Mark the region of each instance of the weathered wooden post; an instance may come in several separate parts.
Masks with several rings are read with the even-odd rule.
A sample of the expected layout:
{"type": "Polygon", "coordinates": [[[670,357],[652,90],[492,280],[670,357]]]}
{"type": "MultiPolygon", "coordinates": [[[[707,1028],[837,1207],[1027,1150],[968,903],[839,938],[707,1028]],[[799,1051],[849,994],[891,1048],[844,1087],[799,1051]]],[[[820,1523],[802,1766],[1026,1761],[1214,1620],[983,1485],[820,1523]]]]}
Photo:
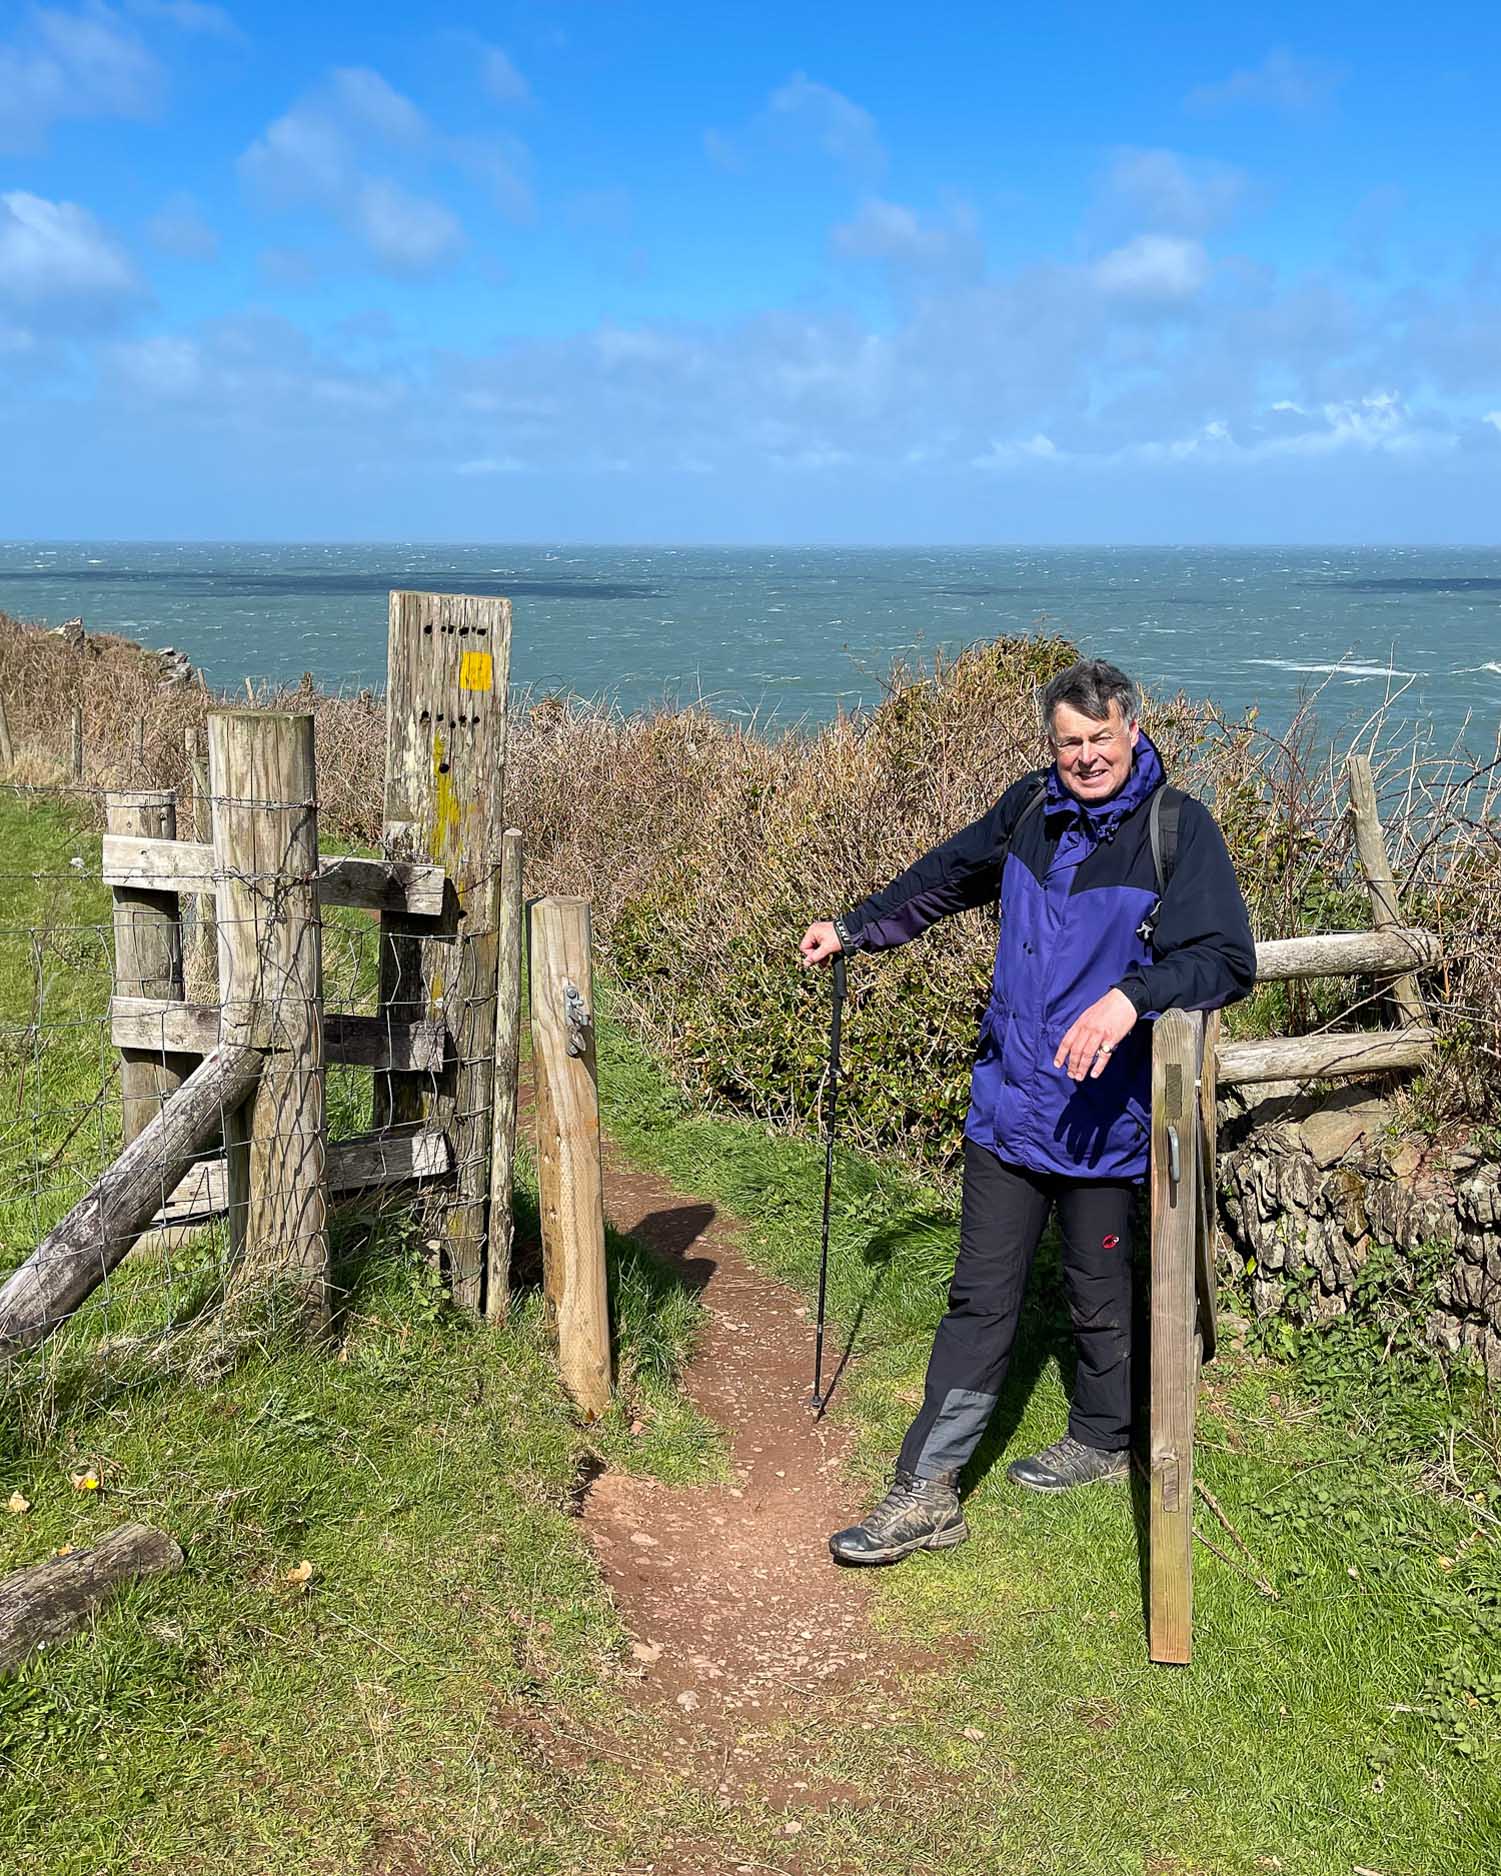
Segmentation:
{"type": "Polygon", "coordinates": [[[603,1189],[591,961],[589,901],[578,898],[544,898],[531,904],[529,963],[540,1213],[543,1239],[545,1292],[556,1321],[562,1379],[573,1399],[594,1418],[605,1412],[611,1398],[612,1376],[604,1234],[603,1189]]]}
{"type": "Polygon", "coordinates": [[[508,1307],[509,1276],[514,1233],[514,1170],[518,1096],[522,958],[523,886],[523,851],[521,830],[509,827],[503,837],[499,914],[490,1207],[488,1224],[485,1314],[492,1321],[503,1319],[508,1307]]]}
{"type": "MultiPolygon", "coordinates": [[[[1349,797],[1358,857],[1365,875],[1377,932],[1401,928],[1403,924],[1394,877],[1381,828],[1372,766],[1368,756],[1352,754],[1347,763],[1349,797]]],[[[1421,1026],[1427,1022],[1426,1008],[1415,974],[1403,974],[1394,979],[1390,989],[1404,1025],[1421,1026]]]]}
{"type": "Polygon", "coordinates": [[[234,1289],[271,1286],[285,1292],[311,1329],[327,1321],[330,1279],[327,1225],[326,1141],[314,729],[312,716],[237,710],[208,717],[221,1000],[220,1042],[268,1049],[264,1070],[249,1100],[225,1117],[227,1188],[234,1289]]]}
{"type": "Polygon", "coordinates": [[[376,1076],[375,1126],[426,1119],[451,1139],[456,1179],[437,1224],[454,1300],[477,1310],[481,1306],[492,1145],[497,942],[496,917],[511,623],[509,600],[397,591],[390,595],[385,846],[392,859],[428,861],[444,868],[454,890],[443,925],[398,911],[382,913],[380,936],[380,1006],[392,1024],[442,1017],[448,1036],[448,1058],[440,1076],[394,1072],[376,1076]]]}
{"type": "Polygon", "coordinates": [[[77,704],[73,707],[71,727],[71,776],[76,781],[81,781],[84,773],[84,733],[82,704],[77,704]]]}
{"type": "Polygon", "coordinates": [[[142,715],[137,718],[134,742],[134,773],[138,779],[143,779],[145,769],[146,717],[142,715]]]}
{"type": "MultiPolygon", "coordinates": [[[[195,1001],[217,1001],[217,950],[213,893],[202,892],[191,896],[192,917],[186,921],[184,978],[192,986],[195,1001]]],[[[207,767],[198,729],[190,724],[184,731],[186,769],[193,792],[193,840],[203,845],[212,845],[212,816],[207,767]]]]}
{"type": "MultiPolygon", "coordinates": [[[[184,995],[183,957],[178,898],[174,891],[113,885],[114,996],[183,1002],[184,995]]],[[[173,1092],[185,1081],[195,1065],[195,1058],[168,1051],[164,1035],[158,1048],[121,1048],[122,1136],[125,1146],[135,1140],[173,1092]]],[[[163,840],[176,838],[176,803],[171,791],[120,792],[106,796],[106,822],[108,834],[163,840]]]]}
{"type": "Polygon", "coordinates": [[[0,771],[8,772],[14,765],[14,749],[3,696],[0,694],[0,771]]]}
{"type": "Polygon", "coordinates": [[[1150,1655],[1154,1662],[1187,1664],[1191,1656],[1194,1438],[1200,1350],[1196,1304],[1196,1246],[1200,1214],[1200,1095],[1198,1080],[1203,1048],[1203,1015],[1172,1009],[1156,1019],[1153,1038],[1151,1144],[1150,1443],[1149,1576],[1150,1655]]]}

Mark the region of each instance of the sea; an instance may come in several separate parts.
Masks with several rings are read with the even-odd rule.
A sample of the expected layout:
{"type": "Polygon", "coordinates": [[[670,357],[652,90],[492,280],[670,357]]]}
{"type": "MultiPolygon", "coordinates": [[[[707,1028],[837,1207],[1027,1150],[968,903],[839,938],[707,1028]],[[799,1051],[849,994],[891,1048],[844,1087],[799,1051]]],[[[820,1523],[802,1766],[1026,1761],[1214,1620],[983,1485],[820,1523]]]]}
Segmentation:
{"type": "Polygon", "coordinates": [[[1329,735],[1353,734],[1384,704],[1393,726],[1493,754],[1501,724],[1501,548],[770,547],[38,542],[0,542],[0,611],[54,626],[68,620],[183,652],[217,686],[295,680],[308,671],[322,688],[353,690],[384,685],[387,592],[395,587],[510,596],[514,602],[513,684],[530,693],[570,692],[630,710],[662,702],[697,703],[774,730],[811,724],[878,702],[894,659],[919,659],[1008,633],[1056,631],[1154,687],[1211,697],[1230,715],[1256,706],[1262,726],[1279,731],[1310,701],[1329,735]]]}

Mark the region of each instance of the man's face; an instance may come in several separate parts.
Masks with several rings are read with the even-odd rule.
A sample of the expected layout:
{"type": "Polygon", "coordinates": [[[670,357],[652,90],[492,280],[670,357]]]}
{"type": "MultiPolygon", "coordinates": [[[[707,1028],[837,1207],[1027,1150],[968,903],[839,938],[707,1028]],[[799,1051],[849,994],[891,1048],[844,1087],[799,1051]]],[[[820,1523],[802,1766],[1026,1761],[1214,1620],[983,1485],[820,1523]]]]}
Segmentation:
{"type": "Polygon", "coordinates": [[[1108,800],[1124,785],[1129,776],[1140,732],[1138,723],[1124,720],[1118,703],[1112,701],[1107,719],[1091,718],[1067,704],[1060,704],[1054,714],[1051,736],[1057,767],[1064,787],[1079,800],[1090,805],[1108,800]]]}

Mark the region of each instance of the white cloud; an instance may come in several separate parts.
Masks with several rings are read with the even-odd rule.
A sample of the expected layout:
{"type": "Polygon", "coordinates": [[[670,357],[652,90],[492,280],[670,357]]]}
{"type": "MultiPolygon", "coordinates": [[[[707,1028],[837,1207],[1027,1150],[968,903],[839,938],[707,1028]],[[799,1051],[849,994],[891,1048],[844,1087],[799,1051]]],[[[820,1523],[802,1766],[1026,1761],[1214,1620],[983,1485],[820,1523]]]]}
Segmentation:
{"type": "Polygon", "coordinates": [[[206,374],[202,349],[195,341],[181,337],[157,336],[146,340],[122,343],[111,348],[111,360],[126,385],[132,390],[153,399],[161,398],[179,401],[195,398],[205,388],[206,374]]]}
{"type": "Polygon", "coordinates": [[[416,143],[426,134],[427,124],[422,112],[377,72],[363,67],[336,69],[332,83],[334,107],[356,126],[364,125],[378,136],[397,142],[416,143]]]}
{"type": "Polygon", "coordinates": [[[1215,114],[1243,106],[1266,107],[1291,115],[1306,113],[1323,106],[1343,80],[1343,72],[1318,62],[1297,58],[1284,47],[1272,50],[1258,67],[1239,69],[1223,81],[1194,88],[1185,100],[1185,108],[1201,114],[1215,114]]]}
{"type": "Polygon", "coordinates": [[[1210,264],[1201,242],[1163,234],[1146,234],[1137,236],[1097,261],[1091,270],[1095,285],[1108,296],[1147,302],[1183,301],[1197,294],[1209,278],[1210,264]]]}
{"type": "Polygon", "coordinates": [[[480,65],[480,81],[484,89],[494,101],[507,105],[523,104],[530,100],[530,89],[526,80],[505,51],[495,46],[486,46],[483,50],[480,65]]]}
{"type": "Polygon", "coordinates": [[[1483,421],[1492,426],[1501,433],[1501,410],[1485,413],[1483,421]]]}
{"type": "Polygon", "coordinates": [[[67,296],[97,305],[130,296],[139,290],[139,281],[127,254],[88,211],[73,203],[50,201],[19,190],[0,196],[0,294],[29,309],[67,296]]]}
{"type": "Polygon", "coordinates": [[[771,93],[766,104],[743,133],[730,137],[715,129],[705,131],[703,141],[707,156],[719,167],[736,172],[745,171],[758,147],[763,150],[769,144],[795,147],[813,145],[848,174],[869,180],[884,172],[887,157],[873,115],[844,94],[797,71],[771,93]]]}
{"type": "Polygon", "coordinates": [[[382,265],[394,272],[426,272],[457,250],[463,240],[463,230],[457,218],[439,203],[415,195],[386,180],[374,179],[360,187],[354,210],[354,221],[368,248],[382,265]]]}
{"type": "Polygon", "coordinates": [[[1243,172],[1223,164],[1192,162],[1167,149],[1125,148],[1114,154],[1103,183],[1107,207],[1154,231],[1201,237],[1229,220],[1244,197],[1249,181],[1243,172]]]}
{"type": "MultiPolygon", "coordinates": [[[[371,167],[418,154],[445,156],[472,169],[479,160],[479,146],[440,146],[421,110],[369,67],[335,70],[327,83],[297,102],[244,151],[238,163],[242,179],[273,210],[314,206],[338,220],[381,268],[398,273],[426,272],[438,266],[459,250],[465,236],[459,219],[445,204],[371,167]]],[[[487,150],[488,176],[498,198],[529,201],[523,185],[503,168],[497,151],[487,150]]]]}
{"type": "Polygon", "coordinates": [[[1013,441],[993,441],[987,451],[970,459],[970,466],[981,470],[1008,469],[1036,462],[1062,463],[1073,460],[1071,454],[1061,450],[1048,435],[1037,431],[1031,437],[1013,441]]]}
{"type": "Polygon", "coordinates": [[[107,6],[100,4],[74,14],[57,8],[33,7],[14,38],[0,46],[0,150],[30,150],[40,145],[52,123],[65,118],[148,118],[158,110],[164,88],[164,73],[158,61],[125,22],[107,6]]]}
{"type": "Polygon", "coordinates": [[[815,138],[822,149],[839,164],[857,173],[872,173],[884,169],[886,157],[873,116],[838,90],[814,80],[799,70],[771,95],[767,108],[770,116],[795,126],[815,138]]]}
{"type": "Polygon", "coordinates": [[[912,208],[873,196],[863,199],[853,219],[835,227],[830,238],[835,252],[846,258],[884,262],[895,268],[917,272],[940,272],[960,268],[978,272],[982,256],[975,216],[965,205],[955,206],[944,223],[927,222],[912,208]]]}
{"type": "Polygon", "coordinates": [[[218,235],[205,219],[192,196],[184,192],[176,192],[148,221],[146,230],[148,237],[156,247],[178,259],[210,263],[217,258],[219,250],[218,235]]]}
{"type": "Polygon", "coordinates": [[[454,466],[453,473],[465,477],[479,477],[523,472],[528,465],[518,458],[508,456],[500,457],[471,458],[454,466]]]}
{"type": "Polygon", "coordinates": [[[524,143],[511,136],[490,136],[482,138],[460,139],[451,146],[453,161],[483,186],[501,212],[515,222],[528,222],[534,214],[535,206],[530,177],[530,155],[524,143]]]}

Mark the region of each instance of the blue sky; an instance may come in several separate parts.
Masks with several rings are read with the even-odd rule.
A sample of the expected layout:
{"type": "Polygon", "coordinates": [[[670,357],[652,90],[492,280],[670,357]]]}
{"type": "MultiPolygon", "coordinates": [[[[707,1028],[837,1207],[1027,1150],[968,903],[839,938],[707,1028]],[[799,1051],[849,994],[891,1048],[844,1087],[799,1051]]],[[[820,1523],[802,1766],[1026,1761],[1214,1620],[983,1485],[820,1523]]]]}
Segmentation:
{"type": "Polygon", "coordinates": [[[0,531],[13,537],[683,541],[1496,541],[1501,472],[1501,118],[1494,108],[1501,16],[1497,7],[1084,5],[678,4],[544,0],[481,8],[66,0],[58,6],[0,5],[0,531]]]}

